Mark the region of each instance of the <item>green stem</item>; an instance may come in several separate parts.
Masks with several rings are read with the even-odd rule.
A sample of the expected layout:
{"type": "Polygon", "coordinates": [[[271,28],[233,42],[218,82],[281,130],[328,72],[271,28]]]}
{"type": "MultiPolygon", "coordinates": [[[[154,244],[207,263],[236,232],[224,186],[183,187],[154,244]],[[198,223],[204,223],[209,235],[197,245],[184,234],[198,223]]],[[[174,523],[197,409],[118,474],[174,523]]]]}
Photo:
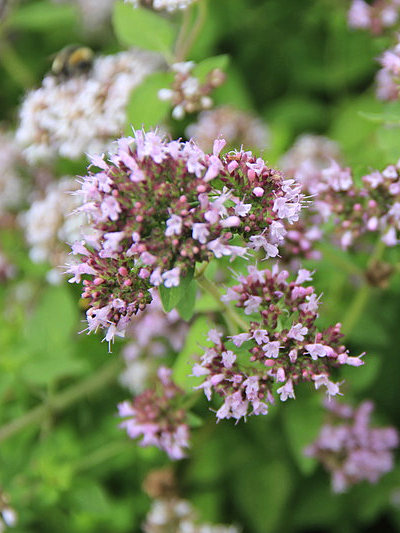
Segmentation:
{"type": "Polygon", "coordinates": [[[102,367],[96,373],[91,375],[79,383],[70,387],[54,396],[50,402],[45,403],[31,410],[25,414],[0,428],[0,442],[18,433],[25,428],[39,424],[43,420],[47,417],[49,413],[62,411],[83,398],[92,394],[102,389],[109,383],[113,381],[121,370],[122,364],[121,359],[114,359],[102,367]]]}
{"type": "Polygon", "coordinates": [[[226,319],[228,327],[232,330],[231,323],[236,324],[242,330],[247,331],[249,326],[245,320],[241,318],[239,314],[230,307],[221,301],[221,295],[216,285],[205,277],[204,275],[200,275],[197,280],[201,288],[210,294],[214,299],[220,306],[225,316],[223,317],[226,319]]]}
{"type": "Polygon", "coordinates": [[[0,61],[4,69],[17,85],[24,89],[30,88],[34,83],[34,78],[30,70],[26,66],[4,36],[0,42],[0,61]]]}
{"type": "MultiPolygon", "coordinates": [[[[372,288],[364,279],[364,283],[357,292],[344,318],[342,330],[347,335],[349,335],[358,321],[364,310],[369,300],[369,298],[372,292],[372,288]]],[[[385,244],[379,237],[368,261],[367,268],[369,268],[377,261],[381,258],[385,249],[385,244]]]]}
{"type": "Polygon", "coordinates": [[[343,325],[342,329],[344,334],[349,335],[358,321],[369,299],[371,288],[367,283],[364,283],[357,292],[348,309],[343,320],[343,325]]]}
{"type": "Polygon", "coordinates": [[[184,60],[183,52],[184,48],[184,44],[187,37],[187,35],[190,24],[192,10],[189,8],[183,11],[182,22],[176,42],[175,47],[175,55],[174,62],[179,62],[184,60]]]}
{"type": "MultiPolygon", "coordinates": [[[[202,29],[206,21],[207,15],[207,0],[199,0],[196,5],[197,5],[197,17],[195,22],[192,28],[188,33],[188,37],[182,40],[179,44],[176,49],[176,61],[184,61],[188,56],[202,29]]],[[[182,28],[183,31],[183,25],[182,28]]]]}

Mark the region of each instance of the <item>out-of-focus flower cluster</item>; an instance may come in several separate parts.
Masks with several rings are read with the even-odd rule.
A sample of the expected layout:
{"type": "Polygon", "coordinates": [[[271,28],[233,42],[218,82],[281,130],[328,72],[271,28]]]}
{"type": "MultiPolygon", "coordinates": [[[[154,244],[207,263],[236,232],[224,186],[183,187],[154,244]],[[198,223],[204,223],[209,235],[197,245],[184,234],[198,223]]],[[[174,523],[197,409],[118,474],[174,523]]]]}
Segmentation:
{"type": "Polygon", "coordinates": [[[400,75],[400,41],[398,36],[397,43],[392,49],[387,50],[380,56],[379,61],[382,67],[378,72],[376,76],[377,92],[377,97],[382,100],[397,100],[399,97],[400,75]]]}
{"type": "Polygon", "coordinates": [[[0,152],[0,218],[8,212],[12,211],[19,207],[24,197],[24,187],[20,172],[24,162],[21,151],[13,139],[11,134],[0,132],[0,143],[1,147],[0,152]]]}
{"type": "Polygon", "coordinates": [[[213,155],[206,154],[193,142],[166,141],[153,132],[136,131],[134,138],[123,138],[118,141],[118,151],[106,161],[103,157],[92,157],[92,166],[96,166],[101,170],[92,172],[83,179],[81,192],[84,203],[80,209],[89,215],[94,234],[74,244],[72,249],[79,262],[71,264],[68,270],[73,276],[70,282],[80,282],[82,275],[86,275],[83,296],[91,301],[87,315],[89,332],[101,327],[108,328],[106,339],[111,340],[115,334],[123,335],[132,316],[151,301],[150,289],[161,284],[168,288],[178,286],[182,277],[189,274],[197,262],[209,261],[213,257],[246,257],[251,250],[263,250],[269,258],[279,254],[278,246],[286,233],[284,223],[298,221],[302,198],[299,186],[292,180],[285,180],[279,172],[266,166],[264,161],[245,151],[219,154],[225,143],[222,139],[215,141],[213,155]],[[230,242],[234,236],[242,237],[242,246],[230,242]],[[217,177],[218,189],[212,185],[217,177]]]}
{"type": "Polygon", "coordinates": [[[213,69],[208,73],[204,82],[202,83],[195,73],[196,64],[192,61],[175,63],[170,67],[175,74],[175,77],[171,88],[164,88],[159,91],[158,96],[160,100],[166,101],[170,101],[173,107],[172,116],[177,120],[182,119],[186,113],[193,113],[213,107],[213,101],[210,95],[213,90],[221,85],[225,80],[225,74],[218,68],[213,69]]]}
{"type": "Polygon", "coordinates": [[[8,527],[14,527],[17,523],[17,514],[14,509],[10,506],[9,501],[7,496],[4,492],[0,491],[0,533],[4,532],[8,527]]]}
{"type": "MultiPolygon", "coordinates": [[[[317,193],[318,186],[322,179],[321,175],[322,171],[330,166],[332,159],[340,161],[341,157],[338,145],[334,141],[322,136],[306,134],[300,136],[288,152],[281,158],[280,165],[285,173],[295,178],[302,186],[304,192],[312,196],[317,193]]],[[[315,243],[319,241],[323,235],[320,218],[312,207],[303,212],[303,216],[289,228],[285,238],[285,244],[282,248],[282,260],[294,267],[298,267],[301,259],[320,259],[321,255],[314,247],[315,243]]]]}
{"type": "Polygon", "coordinates": [[[370,31],[374,34],[379,34],[383,32],[386,27],[391,27],[397,23],[399,19],[400,0],[375,0],[370,4],[363,0],[353,0],[348,15],[348,20],[349,26],[353,28],[366,29],[370,31]]]}
{"type": "Polygon", "coordinates": [[[214,344],[203,355],[200,362],[193,367],[193,376],[204,376],[204,382],[196,388],[202,388],[210,401],[213,391],[225,400],[216,414],[218,419],[231,418],[239,419],[249,414],[254,415],[267,414],[269,405],[274,403],[274,391],[282,402],[295,397],[295,385],[302,381],[312,382],[317,390],[324,385],[329,396],[340,394],[339,384],[331,381],[332,369],[344,364],[358,366],[364,364],[359,357],[350,357],[346,348],[341,343],[341,325],[337,324],[322,331],[318,331],[316,323],[319,300],[312,286],[305,286],[311,279],[311,273],[301,268],[295,281],[288,281],[289,273],[276,267],[271,270],[260,270],[250,265],[247,276],[238,276],[239,284],[229,288],[227,294],[222,298],[224,302],[237,302],[236,307],[242,310],[250,319],[249,330],[226,338],[217,330],[210,330],[208,339],[214,344]]]}
{"type": "Polygon", "coordinates": [[[211,110],[203,111],[199,114],[198,121],[188,126],[186,130],[187,137],[194,139],[201,149],[208,152],[212,150],[213,143],[215,139],[221,137],[225,139],[228,146],[238,146],[242,145],[248,147],[263,150],[267,147],[269,136],[268,128],[260,119],[248,113],[229,106],[221,106],[211,110]]]}
{"type": "Polygon", "coordinates": [[[171,12],[186,9],[197,0],[124,0],[126,4],[127,3],[131,3],[134,7],[145,6],[151,7],[156,10],[165,10],[171,12]]]}
{"type": "Polygon", "coordinates": [[[131,91],[142,82],[147,75],[161,66],[160,56],[146,51],[133,50],[96,58],[91,69],[88,73],[62,80],[52,75],[46,75],[40,88],[28,93],[20,109],[20,123],[16,133],[16,139],[24,148],[24,154],[30,163],[60,156],[73,159],[78,158],[87,153],[100,153],[109,147],[111,140],[121,134],[126,122],[125,108],[131,91]]]}
{"type": "Polygon", "coordinates": [[[240,533],[241,530],[234,526],[203,524],[198,524],[197,516],[190,502],[186,500],[176,498],[164,499],[159,498],[153,501],[152,506],[147,516],[143,529],[143,533],[167,533],[171,532],[182,533],[240,533]]]}
{"type": "Polygon", "coordinates": [[[284,171],[291,173],[302,186],[302,191],[314,200],[297,223],[290,228],[286,236],[287,245],[282,248],[283,258],[297,258],[299,253],[307,258],[318,258],[312,244],[321,239],[324,223],[333,221],[334,231],[342,248],[346,249],[358,243],[363,235],[373,232],[380,232],[382,241],[388,246],[394,246],[399,242],[400,220],[400,163],[388,166],[381,171],[374,171],[362,177],[360,186],[356,184],[350,168],[346,168],[336,161],[338,151],[336,145],[326,139],[307,137],[299,140],[281,161],[284,171]]]}
{"type": "Polygon", "coordinates": [[[118,405],[119,417],[125,418],[119,427],[125,428],[129,437],[133,439],[143,437],[140,446],[155,446],[164,451],[173,459],[180,459],[185,457],[185,449],[189,447],[189,428],[186,422],[187,411],[182,405],[183,391],[172,382],[171,375],[172,371],[164,367],[160,367],[157,374],[158,378],[154,387],[146,390],[131,401],[126,401],[118,405]]]}
{"type": "Polygon", "coordinates": [[[86,218],[82,213],[72,213],[80,204],[80,198],[72,193],[78,186],[77,182],[70,178],[64,178],[58,181],[50,183],[44,192],[44,196],[33,201],[28,211],[20,215],[20,222],[25,231],[26,240],[30,248],[29,254],[32,261],[37,262],[48,262],[53,267],[48,274],[48,281],[58,283],[62,278],[62,272],[58,269],[66,262],[69,250],[65,243],[71,243],[77,240],[84,229],[86,218]]]}
{"type": "Polygon", "coordinates": [[[382,241],[388,246],[394,246],[399,242],[400,220],[400,192],[399,163],[387,166],[383,171],[374,171],[362,177],[362,186],[355,185],[350,169],[339,166],[336,162],[332,161],[331,166],[321,172],[321,179],[310,185],[309,189],[311,193],[316,194],[316,199],[311,210],[315,210],[324,222],[330,219],[334,221],[336,231],[339,236],[341,246],[345,249],[351,246],[363,235],[369,232],[380,232],[382,241]]]}
{"type": "Polygon", "coordinates": [[[15,265],[12,264],[4,253],[3,253],[0,248],[0,283],[6,281],[15,277],[17,271],[15,265]]]}
{"type": "Polygon", "coordinates": [[[331,420],[323,426],[316,441],[305,450],[306,454],[319,460],[332,475],[332,488],[334,492],[344,492],[351,486],[364,480],[374,483],[378,481],[382,475],[393,469],[393,451],[398,445],[398,434],[394,427],[377,428],[370,425],[371,413],[374,407],[372,402],[366,400],[356,409],[344,404],[339,404],[334,401],[326,402],[326,407],[331,413],[331,420]]]}
{"type": "Polygon", "coordinates": [[[174,309],[168,313],[164,312],[157,291],[153,289],[151,302],[144,311],[139,311],[130,324],[126,333],[129,342],[122,351],[126,364],[126,368],[120,377],[120,383],[125,386],[134,394],[139,394],[143,392],[156,372],[160,358],[164,356],[170,351],[179,352],[182,348],[185,340],[189,325],[180,318],[178,312],[174,309]]]}

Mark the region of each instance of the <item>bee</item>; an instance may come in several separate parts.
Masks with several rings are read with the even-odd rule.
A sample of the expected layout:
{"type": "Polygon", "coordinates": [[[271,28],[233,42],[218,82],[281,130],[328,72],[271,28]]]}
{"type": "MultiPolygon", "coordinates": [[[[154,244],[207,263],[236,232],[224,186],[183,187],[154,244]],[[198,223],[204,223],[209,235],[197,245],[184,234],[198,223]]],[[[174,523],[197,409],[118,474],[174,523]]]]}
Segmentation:
{"type": "Polygon", "coordinates": [[[58,52],[54,58],[51,68],[53,75],[62,78],[67,78],[85,73],[89,71],[93,63],[94,56],[94,52],[88,47],[77,45],[69,45],[58,52]]]}

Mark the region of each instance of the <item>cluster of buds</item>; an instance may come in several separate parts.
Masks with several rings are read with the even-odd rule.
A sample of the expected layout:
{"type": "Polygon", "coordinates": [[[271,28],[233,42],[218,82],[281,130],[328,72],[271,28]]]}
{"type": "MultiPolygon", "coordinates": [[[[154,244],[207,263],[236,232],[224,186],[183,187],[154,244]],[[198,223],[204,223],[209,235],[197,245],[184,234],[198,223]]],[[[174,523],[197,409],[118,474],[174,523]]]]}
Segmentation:
{"type": "Polygon", "coordinates": [[[192,4],[197,0],[124,0],[125,3],[130,3],[136,8],[141,6],[148,7],[152,8],[156,10],[165,10],[169,12],[173,12],[179,10],[184,10],[188,8],[192,4]]]}
{"type": "Polygon", "coordinates": [[[183,347],[189,325],[182,320],[175,309],[167,313],[163,311],[160,299],[156,290],[152,290],[152,301],[144,311],[139,311],[130,324],[127,330],[126,335],[130,342],[124,347],[123,351],[126,367],[119,380],[121,384],[125,386],[134,394],[139,394],[144,391],[149,381],[156,372],[160,359],[171,351],[178,353],[183,347]]]}
{"type": "Polygon", "coordinates": [[[185,448],[189,448],[189,428],[186,422],[187,412],[181,405],[184,392],[175,385],[171,378],[172,371],[164,367],[160,367],[157,374],[158,378],[154,388],[146,390],[131,401],[125,401],[118,405],[119,416],[125,419],[120,424],[120,428],[125,428],[129,437],[135,439],[142,436],[141,446],[155,446],[167,453],[171,459],[180,459],[185,457],[185,448]]]}
{"type": "Polygon", "coordinates": [[[146,522],[143,526],[143,533],[167,533],[171,532],[200,533],[238,533],[241,531],[235,526],[216,525],[206,524],[198,524],[196,514],[190,502],[186,500],[176,498],[160,499],[153,500],[152,506],[146,518],[146,522]]]}
{"type": "Polygon", "coordinates": [[[158,96],[160,100],[167,101],[171,101],[173,108],[172,115],[176,120],[180,120],[184,117],[186,113],[193,113],[211,108],[213,104],[210,94],[213,90],[223,84],[225,80],[225,74],[218,68],[212,69],[207,75],[203,83],[196,77],[195,72],[196,64],[192,61],[175,63],[171,67],[175,74],[175,77],[171,88],[164,88],[159,91],[158,96]]]}
{"type": "Polygon", "coordinates": [[[341,247],[346,249],[354,244],[356,240],[366,233],[371,232],[380,232],[382,241],[389,247],[394,246],[399,242],[398,235],[400,228],[400,190],[399,163],[387,166],[383,171],[374,171],[362,177],[362,186],[355,185],[349,168],[341,168],[336,162],[332,161],[331,167],[322,171],[320,181],[315,183],[310,190],[318,196],[313,206],[323,221],[333,219],[340,241],[341,247]]]}
{"type": "Polygon", "coordinates": [[[393,469],[393,454],[392,450],[398,446],[398,433],[393,427],[377,428],[370,426],[370,417],[374,407],[372,402],[368,401],[363,402],[357,409],[332,401],[326,403],[326,408],[331,412],[331,420],[323,426],[316,441],[305,450],[306,455],[317,458],[332,475],[332,488],[334,492],[340,493],[345,491],[351,486],[364,480],[374,483],[378,481],[382,475],[393,469]]]}
{"type": "Polygon", "coordinates": [[[208,339],[213,344],[193,367],[193,376],[202,376],[206,379],[197,387],[204,390],[206,396],[210,401],[213,391],[225,401],[216,413],[217,419],[232,418],[239,419],[249,414],[254,415],[267,414],[269,405],[274,403],[274,390],[282,401],[295,397],[295,385],[304,381],[313,383],[316,389],[325,386],[328,396],[340,395],[339,384],[331,381],[332,369],[344,364],[358,366],[364,364],[359,357],[351,357],[341,341],[340,323],[321,331],[317,329],[316,323],[319,300],[312,286],[305,286],[311,279],[311,273],[301,268],[295,281],[288,281],[289,273],[276,267],[271,270],[260,270],[250,265],[247,276],[239,276],[239,285],[230,287],[222,299],[226,302],[237,301],[236,307],[251,319],[248,331],[225,338],[219,330],[210,330],[208,339]]]}
{"type": "Polygon", "coordinates": [[[6,494],[0,490],[0,533],[1,533],[10,527],[14,527],[17,523],[17,515],[14,509],[10,506],[8,498],[6,494]]]}
{"type": "Polygon", "coordinates": [[[269,133],[265,124],[258,118],[248,113],[229,106],[221,106],[214,109],[200,112],[197,123],[190,124],[186,130],[186,135],[191,138],[205,151],[211,151],[215,139],[221,136],[226,140],[228,146],[245,146],[261,150],[265,149],[268,143],[269,133]]]}
{"type": "Polygon", "coordinates": [[[376,77],[377,89],[376,88],[378,98],[386,101],[397,100],[399,97],[400,71],[400,42],[398,37],[398,42],[394,48],[385,51],[379,59],[379,61],[382,67],[378,72],[376,77]]]}
{"type": "Polygon", "coordinates": [[[376,35],[382,33],[385,28],[391,27],[397,23],[399,18],[400,2],[399,0],[375,0],[370,4],[363,0],[353,0],[348,15],[348,22],[350,27],[360,29],[366,29],[376,35]]]}
{"type": "Polygon", "coordinates": [[[166,141],[153,132],[136,131],[133,138],[123,138],[118,141],[118,151],[107,160],[102,157],[92,157],[92,165],[100,169],[83,178],[81,193],[85,204],[79,209],[89,215],[92,234],[73,245],[72,252],[81,261],[70,265],[67,271],[75,276],[69,282],[79,282],[85,274],[83,298],[88,298],[90,307],[87,314],[89,332],[101,327],[108,328],[106,340],[110,342],[116,334],[123,335],[132,316],[144,308],[151,300],[150,288],[163,284],[167,288],[178,286],[182,277],[188,276],[198,262],[208,261],[213,257],[246,257],[249,252],[263,250],[267,257],[276,257],[286,232],[284,224],[298,221],[303,197],[295,180],[287,180],[276,170],[269,168],[261,158],[255,158],[251,152],[241,151],[220,155],[226,141],[215,140],[213,154],[206,154],[193,142],[166,141]],[[241,238],[242,246],[230,242],[236,236],[241,238]]]}

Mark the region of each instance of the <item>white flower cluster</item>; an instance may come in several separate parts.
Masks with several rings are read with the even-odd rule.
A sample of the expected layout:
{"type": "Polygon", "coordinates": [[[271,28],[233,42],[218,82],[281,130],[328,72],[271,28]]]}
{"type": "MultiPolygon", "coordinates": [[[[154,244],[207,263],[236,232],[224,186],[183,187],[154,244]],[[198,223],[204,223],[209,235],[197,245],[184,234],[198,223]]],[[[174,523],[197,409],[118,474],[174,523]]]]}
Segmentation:
{"type": "MultiPolygon", "coordinates": [[[[70,178],[65,178],[59,181],[51,183],[46,189],[44,197],[33,202],[29,210],[20,216],[20,221],[24,229],[27,242],[30,247],[29,255],[33,262],[49,262],[53,267],[58,267],[66,262],[67,256],[69,250],[65,243],[79,239],[86,222],[86,216],[81,213],[72,213],[80,204],[80,197],[70,193],[78,188],[78,183],[70,178]]],[[[48,272],[48,281],[53,282],[61,281],[61,275],[56,268],[48,272]]]]}
{"type": "Polygon", "coordinates": [[[223,106],[210,110],[201,111],[197,122],[188,126],[186,130],[186,134],[189,138],[193,138],[204,152],[208,152],[212,150],[214,140],[222,136],[226,141],[228,145],[242,145],[251,148],[265,149],[268,143],[269,132],[265,124],[259,119],[246,112],[227,106],[223,106]]]}
{"type": "Polygon", "coordinates": [[[11,136],[5,133],[0,132],[0,216],[17,207],[23,199],[23,184],[18,169],[18,164],[22,163],[21,153],[11,136]]]}
{"type": "Polygon", "coordinates": [[[143,4],[145,5],[149,5],[156,10],[165,10],[170,12],[174,12],[174,11],[187,9],[190,5],[197,0],[123,0],[127,3],[131,3],[134,7],[138,7],[143,4]]]}
{"type": "Polygon", "coordinates": [[[16,134],[17,141],[25,148],[24,153],[29,162],[34,162],[60,156],[73,159],[81,157],[85,153],[100,153],[107,149],[111,139],[120,135],[126,121],[125,109],[132,89],[140,85],[146,76],[161,66],[160,56],[146,51],[134,50],[96,58],[89,74],[72,77],[66,80],[61,80],[51,75],[46,75],[40,88],[27,94],[20,111],[20,124],[16,134]]]}
{"type": "Polygon", "coordinates": [[[167,533],[171,531],[178,533],[240,533],[240,529],[235,526],[217,525],[203,524],[199,525],[195,523],[196,516],[192,506],[187,500],[177,499],[158,499],[154,500],[143,527],[143,533],[167,533]]]}

